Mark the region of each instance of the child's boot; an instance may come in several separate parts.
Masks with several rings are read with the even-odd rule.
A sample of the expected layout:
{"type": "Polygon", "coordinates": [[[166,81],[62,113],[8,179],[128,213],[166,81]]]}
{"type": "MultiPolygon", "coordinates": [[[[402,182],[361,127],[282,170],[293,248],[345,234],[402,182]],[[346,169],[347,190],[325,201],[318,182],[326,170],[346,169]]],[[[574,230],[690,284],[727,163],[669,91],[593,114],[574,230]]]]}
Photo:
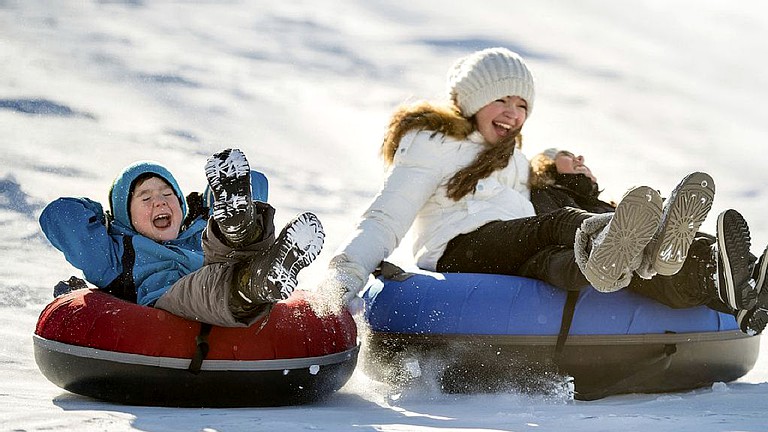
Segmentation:
{"type": "Polygon", "coordinates": [[[299,215],[285,227],[277,237],[273,245],[262,255],[255,257],[241,266],[235,273],[237,294],[250,303],[273,303],[288,298],[295,289],[298,283],[297,276],[299,271],[311,264],[321,251],[324,240],[324,233],[322,225],[316,215],[309,213],[304,213],[299,215]]]}
{"type": "Polygon", "coordinates": [[[213,217],[228,244],[234,248],[247,245],[260,238],[262,232],[262,228],[256,217],[255,210],[252,200],[250,173],[250,167],[244,154],[238,149],[227,149],[209,157],[205,166],[205,171],[208,182],[215,199],[213,206],[213,217]]]}

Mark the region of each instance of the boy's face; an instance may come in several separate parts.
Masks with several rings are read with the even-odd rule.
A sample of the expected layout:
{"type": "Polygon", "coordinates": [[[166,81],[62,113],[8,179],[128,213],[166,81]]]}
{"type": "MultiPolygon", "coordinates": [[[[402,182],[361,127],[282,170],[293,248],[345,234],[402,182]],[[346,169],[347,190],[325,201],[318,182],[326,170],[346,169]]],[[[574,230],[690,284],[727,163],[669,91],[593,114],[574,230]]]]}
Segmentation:
{"type": "Polygon", "coordinates": [[[159,177],[151,177],[137,184],[131,194],[130,203],[130,210],[131,222],[135,230],[146,237],[159,242],[176,239],[179,233],[183,216],[179,200],[172,187],[159,177]]]}

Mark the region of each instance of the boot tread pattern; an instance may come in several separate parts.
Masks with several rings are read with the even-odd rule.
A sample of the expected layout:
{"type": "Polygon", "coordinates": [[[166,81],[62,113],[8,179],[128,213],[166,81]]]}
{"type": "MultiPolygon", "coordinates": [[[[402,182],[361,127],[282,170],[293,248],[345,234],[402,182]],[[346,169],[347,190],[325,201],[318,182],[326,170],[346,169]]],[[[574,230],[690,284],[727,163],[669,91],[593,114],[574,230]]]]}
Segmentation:
{"type": "Polygon", "coordinates": [[[741,214],[734,210],[727,210],[718,215],[717,228],[717,268],[718,292],[722,301],[734,309],[750,309],[756,304],[757,291],[751,280],[750,261],[750,252],[751,240],[748,226],[741,214]]]}
{"type": "Polygon", "coordinates": [[[213,217],[220,225],[223,230],[229,230],[236,229],[248,216],[248,209],[251,204],[250,177],[250,168],[244,154],[238,149],[227,149],[208,158],[205,168],[205,173],[215,199],[213,207],[213,217]]]}
{"type": "Polygon", "coordinates": [[[659,275],[673,275],[681,269],[687,256],[688,249],[694,238],[697,231],[706,218],[712,206],[715,192],[714,180],[706,173],[696,172],[685,177],[668,198],[662,216],[660,227],[655,237],[655,245],[652,252],[653,262],[652,266],[659,275]]]}
{"type": "Polygon", "coordinates": [[[742,331],[751,336],[758,335],[762,333],[768,324],[768,287],[765,286],[768,281],[768,246],[763,253],[757,262],[753,271],[753,277],[756,281],[757,303],[753,310],[739,310],[736,315],[737,321],[742,331]],[[747,322],[744,322],[746,318],[747,322]]]}
{"type": "Polygon", "coordinates": [[[614,285],[632,271],[630,267],[635,260],[639,257],[658,229],[661,213],[661,198],[657,192],[647,187],[637,187],[628,192],[617,207],[613,217],[607,226],[608,230],[602,242],[591,251],[585,270],[585,276],[599,291],[610,291],[614,285]]]}
{"type": "Polygon", "coordinates": [[[277,253],[272,262],[266,277],[267,295],[277,301],[288,298],[298,285],[297,275],[301,270],[311,264],[320,253],[322,249],[325,236],[322,225],[316,215],[306,212],[298,216],[286,226],[278,237],[273,247],[277,253]]]}

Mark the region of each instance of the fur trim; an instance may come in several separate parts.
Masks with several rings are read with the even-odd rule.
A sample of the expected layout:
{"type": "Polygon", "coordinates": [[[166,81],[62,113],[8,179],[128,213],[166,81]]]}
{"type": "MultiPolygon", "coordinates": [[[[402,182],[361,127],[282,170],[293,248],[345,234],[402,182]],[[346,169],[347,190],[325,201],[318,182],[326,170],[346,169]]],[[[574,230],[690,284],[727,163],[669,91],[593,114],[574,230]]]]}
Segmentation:
{"type": "Polygon", "coordinates": [[[606,213],[593,216],[583,221],[575,236],[574,253],[576,262],[579,268],[584,272],[591,251],[593,238],[597,237],[600,232],[604,231],[611,219],[613,215],[612,213],[606,213]]]}
{"type": "MultiPolygon", "coordinates": [[[[592,249],[602,243],[608,231],[608,226],[613,217],[613,213],[605,213],[593,216],[583,221],[581,226],[576,232],[574,248],[574,252],[576,263],[584,274],[589,257],[592,249]]],[[[601,292],[612,292],[617,291],[628,286],[632,278],[632,271],[628,271],[623,277],[610,286],[603,286],[590,281],[595,289],[601,292]]],[[[636,258],[635,262],[630,263],[630,270],[638,269],[643,253],[636,258]]]]}
{"type": "Polygon", "coordinates": [[[475,130],[472,123],[461,115],[456,107],[451,105],[439,105],[428,102],[419,102],[409,105],[404,105],[397,109],[392,117],[381,148],[381,154],[388,166],[392,163],[400,141],[405,134],[413,130],[428,130],[458,139],[464,139],[475,130]]]}
{"type": "Polygon", "coordinates": [[[529,185],[530,189],[545,189],[555,184],[556,184],[555,176],[557,175],[557,170],[553,159],[550,158],[542,153],[540,153],[531,158],[530,162],[529,185]]]}

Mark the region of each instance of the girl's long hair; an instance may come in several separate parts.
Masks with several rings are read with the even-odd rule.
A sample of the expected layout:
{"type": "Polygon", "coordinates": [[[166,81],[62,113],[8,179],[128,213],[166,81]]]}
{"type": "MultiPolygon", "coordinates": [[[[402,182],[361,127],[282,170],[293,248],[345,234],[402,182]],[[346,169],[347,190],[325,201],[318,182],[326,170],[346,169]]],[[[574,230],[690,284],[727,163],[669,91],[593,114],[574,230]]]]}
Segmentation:
{"type": "Polygon", "coordinates": [[[505,137],[496,144],[491,144],[484,141],[484,148],[470,165],[457,171],[447,183],[447,196],[457,201],[466,195],[475,192],[477,184],[480,180],[489,176],[494,172],[507,167],[516,147],[520,147],[522,138],[519,128],[509,136],[505,137]]]}
{"type": "MultiPolygon", "coordinates": [[[[431,131],[435,134],[439,133],[458,139],[465,139],[476,130],[475,118],[468,119],[461,116],[460,111],[454,105],[438,105],[427,102],[421,102],[399,108],[395,113],[392,118],[381,148],[381,154],[387,166],[391,165],[402,137],[408,132],[415,129],[421,129],[431,131]]],[[[522,147],[522,136],[519,129],[514,131],[496,144],[484,143],[484,148],[470,165],[457,171],[447,183],[447,196],[456,201],[470,193],[474,193],[478,182],[487,177],[497,170],[503,169],[508,165],[516,147],[522,147]]]]}

